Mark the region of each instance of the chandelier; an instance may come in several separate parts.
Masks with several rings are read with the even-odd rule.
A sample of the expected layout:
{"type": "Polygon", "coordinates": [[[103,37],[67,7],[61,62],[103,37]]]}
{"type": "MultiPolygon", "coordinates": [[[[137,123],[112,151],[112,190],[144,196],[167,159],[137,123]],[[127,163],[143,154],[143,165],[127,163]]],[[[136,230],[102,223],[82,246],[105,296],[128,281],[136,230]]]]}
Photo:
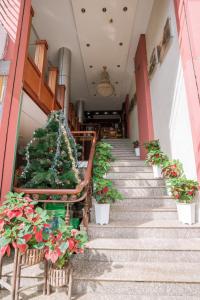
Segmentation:
{"type": "Polygon", "coordinates": [[[110,81],[110,79],[109,75],[107,71],[107,67],[105,66],[104,65],[103,70],[101,74],[101,80],[99,84],[97,86],[97,93],[101,96],[105,97],[112,96],[114,92],[114,88],[110,81]]]}

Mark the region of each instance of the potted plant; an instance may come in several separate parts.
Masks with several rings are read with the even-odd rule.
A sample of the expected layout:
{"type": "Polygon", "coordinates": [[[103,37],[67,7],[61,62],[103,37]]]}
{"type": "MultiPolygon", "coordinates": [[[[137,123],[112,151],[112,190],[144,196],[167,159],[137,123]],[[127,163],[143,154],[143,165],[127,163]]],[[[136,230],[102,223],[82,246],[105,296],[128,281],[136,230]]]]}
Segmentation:
{"type": "Polygon", "coordinates": [[[162,173],[162,174],[166,180],[165,181],[167,189],[167,194],[170,196],[172,196],[170,184],[169,180],[170,178],[174,178],[181,177],[183,174],[183,168],[181,162],[178,160],[167,160],[163,162],[162,173]]]}
{"type": "Polygon", "coordinates": [[[154,178],[162,178],[162,166],[164,162],[168,159],[166,155],[159,149],[155,149],[157,150],[152,150],[147,153],[146,162],[147,163],[153,167],[153,170],[154,178]]]}
{"type": "Polygon", "coordinates": [[[145,149],[149,152],[153,150],[160,150],[160,144],[158,139],[156,140],[151,140],[147,142],[144,143],[144,145],[145,149]]]}
{"type": "Polygon", "coordinates": [[[117,191],[117,189],[113,187],[113,184],[111,180],[102,178],[94,185],[94,191],[93,195],[96,200],[95,206],[95,210],[96,224],[104,225],[109,223],[110,205],[112,203],[116,201],[117,200],[121,200],[122,198],[121,194],[117,191]]]}
{"type": "MultiPolygon", "coordinates": [[[[59,287],[67,286],[69,284],[72,268],[70,263],[70,259],[73,254],[83,253],[85,245],[87,241],[87,236],[86,232],[81,232],[66,225],[64,220],[59,219],[59,223],[58,228],[50,232],[49,237],[46,243],[45,253],[45,257],[50,263],[48,274],[48,289],[49,286],[58,288],[59,287]]],[[[71,287],[67,290],[71,289],[71,287]]]]}
{"type": "Polygon", "coordinates": [[[133,142],[133,145],[135,153],[135,154],[138,158],[140,155],[139,141],[137,140],[133,142]]]}
{"type": "Polygon", "coordinates": [[[195,223],[195,203],[194,198],[197,191],[199,187],[199,185],[197,181],[188,179],[185,177],[177,177],[179,178],[174,178],[170,179],[170,181],[171,191],[173,196],[177,201],[177,208],[179,221],[185,224],[191,224],[195,223]]]}
{"type": "Polygon", "coordinates": [[[40,262],[44,259],[44,252],[45,242],[47,235],[45,229],[50,227],[49,223],[49,217],[46,211],[39,207],[35,207],[36,202],[35,202],[28,197],[24,197],[23,194],[11,193],[11,192],[7,194],[6,200],[2,203],[4,204],[0,207],[0,252],[2,256],[6,254],[9,256],[11,251],[11,247],[18,249],[21,254],[23,255],[22,259],[22,263],[28,265],[33,265],[40,262]]]}
{"type": "Polygon", "coordinates": [[[104,177],[110,168],[110,162],[113,160],[111,152],[112,147],[108,144],[103,142],[99,142],[96,146],[95,155],[93,165],[93,195],[96,200],[95,209],[96,223],[101,225],[108,224],[109,220],[110,204],[113,202],[122,198],[121,194],[114,188],[111,180],[104,177]]]}

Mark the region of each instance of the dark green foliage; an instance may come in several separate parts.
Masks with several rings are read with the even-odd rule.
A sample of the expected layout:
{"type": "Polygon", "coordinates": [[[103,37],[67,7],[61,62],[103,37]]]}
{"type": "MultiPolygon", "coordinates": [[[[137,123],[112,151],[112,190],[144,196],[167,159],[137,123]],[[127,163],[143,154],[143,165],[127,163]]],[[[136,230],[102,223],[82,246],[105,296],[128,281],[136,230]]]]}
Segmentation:
{"type": "Polygon", "coordinates": [[[77,171],[77,153],[76,144],[67,126],[62,112],[54,112],[50,114],[46,127],[37,129],[33,134],[33,138],[22,153],[24,154],[24,160],[25,162],[22,174],[19,179],[19,185],[28,188],[75,188],[79,179],[77,171]],[[70,154],[69,148],[72,150],[70,154]],[[65,141],[68,140],[69,144],[65,141]]]}

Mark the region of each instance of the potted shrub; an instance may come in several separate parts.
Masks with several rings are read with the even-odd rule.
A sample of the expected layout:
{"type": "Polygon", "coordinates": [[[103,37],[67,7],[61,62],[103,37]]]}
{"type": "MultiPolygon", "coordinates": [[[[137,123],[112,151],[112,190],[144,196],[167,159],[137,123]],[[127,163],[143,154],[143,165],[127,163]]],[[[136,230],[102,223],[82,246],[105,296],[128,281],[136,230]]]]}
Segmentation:
{"type": "Polygon", "coordinates": [[[110,168],[110,162],[113,160],[111,151],[112,147],[108,144],[103,142],[99,142],[96,146],[95,155],[93,165],[93,195],[96,200],[95,209],[96,223],[101,225],[108,224],[109,220],[110,204],[111,203],[122,198],[120,193],[114,188],[111,180],[104,177],[110,168]]]}
{"type": "MultiPolygon", "coordinates": [[[[86,232],[82,232],[75,229],[72,229],[66,225],[64,220],[59,219],[59,223],[58,228],[50,232],[49,237],[46,243],[45,253],[45,257],[50,263],[48,274],[48,289],[49,286],[58,288],[59,287],[67,286],[69,284],[72,268],[71,269],[70,259],[73,254],[83,253],[85,244],[88,241],[86,232]]],[[[69,286],[68,293],[71,288],[69,286]]]]}
{"type": "Polygon", "coordinates": [[[160,150],[160,147],[159,140],[150,140],[152,141],[145,142],[144,145],[145,149],[149,152],[153,150],[160,150]]]}
{"type": "Polygon", "coordinates": [[[95,206],[95,210],[96,224],[104,225],[109,223],[110,205],[112,203],[116,201],[117,200],[121,200],[122,198],[121,194],[117,191],[117,189],[113,187],[112,181],[108,179],[100,179],[96,185],[95,184],[94,194],[93,194],[96,200],[95,206]]]}
{"type": "Polygon", "coordinates": [[[167,160],[163,162],[162,173],[162,174],[166,180],[165,181],[167,189],[167,194],[170,196],[172,196],[170,184],[169,180],[170,178],[174,178],[181,177],[183,174],[183,168],[181,162],[178,160],[167,160]]]}
{"type": "Polygon", "coordinates": [[[177,208],[179,221],[185,224],[191,224],[195,223],[195,203],[194,198],[197,191],[199,187],[199,185],[197,181],[187,179],[186,177],[178,177],[180,178],[176,178],[170,179],[170,181],[171,191],[173,196],[177,201],[177,208]]]}
{"type": "Polygon", "coordinates": [[[40,262],[44,259],[44,252],[45,242],[47,235],[44,228],[50,228],[49,221],[49,217],[46,211],[39,207],[35,207],[36,202],[27,197],[24,197],[23,194],[12,193],[8,193],[6,199],[3,204],[0,208],[0,252],[2,256],[6,254],[9,256],[11,251],[11,247],[19,249],[19,252],[23,255],[22,259],[22,263],[28,265],[33,265],[40,262]]]}
{"type": "Polygon", "coordinates": [[[147,153],[146,162],[147,163],[153,167],[153,170],[154,178],[162,178],[162,166],[164,162],[168,159],[166,155],[161,150],[157,149],[155,150],[151,150],[151,151],[147,153]]]}
{"type": "Polygon", "coordinates": [[[133,142],[133,145],[135,153],[135,154],[138,158],[140,155],[139,141],[137,140],[133,142]]]}

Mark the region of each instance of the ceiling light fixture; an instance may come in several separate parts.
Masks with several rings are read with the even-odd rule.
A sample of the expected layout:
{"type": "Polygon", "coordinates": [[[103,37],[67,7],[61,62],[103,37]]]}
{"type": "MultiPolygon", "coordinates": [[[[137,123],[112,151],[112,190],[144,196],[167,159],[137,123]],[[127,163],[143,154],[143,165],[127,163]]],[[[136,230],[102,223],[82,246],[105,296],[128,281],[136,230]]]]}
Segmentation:
{"type": "Polygon", "coordinates": [[[102,96],[105,97],[112,96],[114,92],[114,88],[110,81],[110,79],[109,75],[107,71],[107,67],[105,66],[104,65],[103,70],[101,74],[101,80],[99,84],[97,86],[97,93],[102,96]]]}

